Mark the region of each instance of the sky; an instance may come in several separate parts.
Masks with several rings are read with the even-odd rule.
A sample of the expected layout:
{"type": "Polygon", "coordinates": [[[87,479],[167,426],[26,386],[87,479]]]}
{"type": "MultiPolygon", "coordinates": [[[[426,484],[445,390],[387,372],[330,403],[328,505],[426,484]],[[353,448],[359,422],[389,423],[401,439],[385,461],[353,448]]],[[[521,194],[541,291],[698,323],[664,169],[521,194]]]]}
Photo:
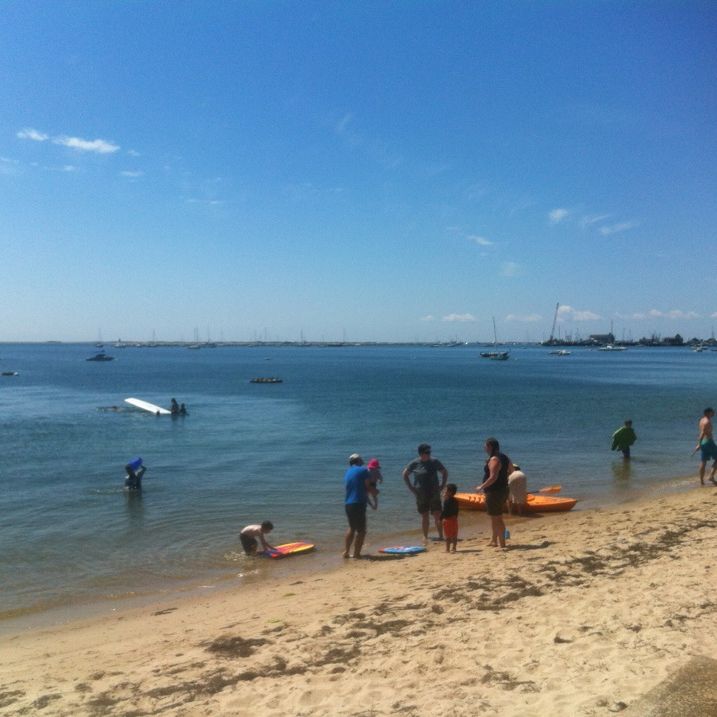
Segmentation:
{"type": "Polygon", "coordinates": [[[0,13],[0,341],[164,340],[493,341],[493,316],[499,340],[539,341],[549,337],[559,302],[555,335],[579,337],[612,331],[619,339],[652,335],[710,336],[717,319],[717,2],[535,1],[363,1],[1,0],[0,13]]]}

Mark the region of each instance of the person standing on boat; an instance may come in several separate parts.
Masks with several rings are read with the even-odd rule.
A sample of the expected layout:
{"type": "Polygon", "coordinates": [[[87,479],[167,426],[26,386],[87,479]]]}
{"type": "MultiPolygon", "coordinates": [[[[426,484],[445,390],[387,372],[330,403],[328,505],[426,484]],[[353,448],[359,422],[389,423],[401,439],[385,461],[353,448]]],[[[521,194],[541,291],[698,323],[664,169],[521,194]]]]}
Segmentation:
{"type": "Polygon", "coordinates": [[[709,480],[716,485],[715,476],[717,469],[717,445],[714,441],[712,419],[716,412],[710,407],[704,410],[703,416],[699,422],[699,430],[698,443],[693,453],[700,449],[701,453],[701,460],[699,472],[700,483],[704,486],[704,477],[707,461],[713,460],[711,472],[709,480]]]}
{"type": "Polygon", "coordinates": [[[349,455],[349,467],[344,475],[345,495],[345,511],[347,516],[349,527],[345,535],[345,547],[343,557],[347,558],[351,557],[351,549],[353,544],[353,558],[357,559],[361,558],[361,552],[367,530],[366,511],[371,480],[370,472],[364,465],[362,457],[356,453],[349,455]]]}
{"type": "Polygon", "coordinates": [[[175,398],[172,398],[171,401],[170,411],[172,415],[178,415],[180,412],[180,407],[178,403],[175,398]]]}
{"type": "Polygon", "coordinates": [[[630,453],[630,447],[636,442],[637,438],[636,434],[632,426],[632,420],[626,420],[623,426],[614,432],[612,436],[612,445],[611,450],[619,449],[622,453],[625,460],[629,460],[631,456],[630,453]]]}
{"type": "Polygon", "coordinates": [[[443,529],[441,519],[441,495],[447,483],[448,471],[440,460],[431,457],[431,445],[423,443],[418,446],[418,459],[412,461],[405,467],[402,473],[403,478],[408,488],[416,497],[417,510],[421,517],[421,524],[424,540],[428,542],[429,520],[429,513],[433,514],[439,540],[443,540],[443,529]],[[442,476],[439,484],[438,474],[442,476]],[[410,479],[413,475],[413,486],[410,479]]]}
{"type": "Polygon", "coordinates": [[[484,450],[489,457],[484,466],[484,480],[476,489],[484,492],[486,500],[486,510],[491,519],[492,536],[489,544],[494,547],[505,548],[505,525],[502,516],[509,493],[508,484],[508,476],[513,472],[514,467],[508,456],[500,452],[500,446],[498,440],[493,437],[486,439],[484,450]]]}

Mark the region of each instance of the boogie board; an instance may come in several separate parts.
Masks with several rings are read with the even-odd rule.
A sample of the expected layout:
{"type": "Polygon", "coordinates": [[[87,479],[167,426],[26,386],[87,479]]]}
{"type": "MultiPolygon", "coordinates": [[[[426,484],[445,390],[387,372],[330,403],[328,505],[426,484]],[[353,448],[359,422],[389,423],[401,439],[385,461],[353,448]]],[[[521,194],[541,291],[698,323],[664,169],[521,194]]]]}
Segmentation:
{"type": "Polygon", "coordinates": [[[147,411],[156,415],[171,415],[171,411],[143,400],[135,398],[126,398],[125,402],[139,409],[147,411]]]}
{"type": "Polygon", "coordinates": [[[414,545],[412,546],[392,546],[379,549],[379,552],[387,554],[400,554],[407,555],[414,554],[426,551],[426,547],[414,545]]]}
{"type": "Polygon", "coordinates": [[[277,546],[272,550],[268,550],[264,552],[265,557],[276,559],[308,552],[314,550],[316,544],[300,541],[298,542],[284,544],[277,546]]]}

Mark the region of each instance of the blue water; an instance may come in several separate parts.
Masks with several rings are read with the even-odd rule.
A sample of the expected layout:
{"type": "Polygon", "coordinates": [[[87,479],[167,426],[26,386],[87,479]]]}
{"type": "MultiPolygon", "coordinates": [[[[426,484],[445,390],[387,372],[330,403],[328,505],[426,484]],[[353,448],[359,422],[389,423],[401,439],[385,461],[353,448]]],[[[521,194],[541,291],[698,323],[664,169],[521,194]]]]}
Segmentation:
{"type": "MultiPolygon", "coordinates": [[[[508,362],[480,360],[477,348],[379,347],[222,347],[190,351],[179,347],[108,349],[117,359],[106,363],[85,362],[93,347],[78,345],[0,345],[0,371],[18,370],[19,376],[0,378],[0,542],[1,620],[56,607],[151,593],[181,584],[234,579],[253,568],[239,550],[237,534],[242,525],[270,518],[277,527],[270,539],[276,543],[307,539],[317,543],[323,555],[338,553],[345,524],[341,479],[351,452],[380,457],[384,470],[379,512],[370,515],[370,547],[397,536],[415,536],[418,523],[413,502],[399,474],[421,441],[429,442],[461,490],[472,490],[483,468],[482,440],[493,434],[527,474],[532,487],[560,482],[563,494],[581,499],[580,507],[615,502],[697,473],[697,457],[690,457],[703,407],[717,404],[717,352],[694,353],[686,349],[632,349],[618,354],[575,349],[570,357],[556,357],[537,347],[515,348],[508,362]],[[638,438],[629,468],[610,451],[610,435],[627,418],[633,419],[638,438]],[[122,404],[129,395],[167,406],[171,397],[187,404],[190,415],[184,418],[157,417],[122,404]],[[138,454],[148,467],[141,497],[123,490],[123,464],[138,454]],[[281,376],[282,384],[250,384],[253,376],[281,376]]],[[[262,576],[275,568],[266,561],[262,576]]]]}

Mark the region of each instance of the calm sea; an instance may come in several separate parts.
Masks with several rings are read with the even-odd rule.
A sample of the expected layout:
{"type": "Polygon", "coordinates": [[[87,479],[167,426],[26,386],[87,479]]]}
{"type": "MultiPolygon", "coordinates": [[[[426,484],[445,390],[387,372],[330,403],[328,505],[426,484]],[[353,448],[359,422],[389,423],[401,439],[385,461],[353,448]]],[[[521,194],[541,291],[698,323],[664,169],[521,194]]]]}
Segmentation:
{"type": "Polygon", "coordinates": [[[313,570],[331,566],[339,551],[344,527],[342,477],[350,452],[379,457],[384,468],[379,511],[370,515],[369,551],[387,541],[417,538],[415,508],[399,474],[421,441],[429,442],[461,489],[473,489],[483,469],[482,440],[492,434],[527,474],[531,488],[560,482],[563,494],[581,499],[578,508],[620,501],[647,491],[686,484],[685,476],[697,474],[697,457],[690,457],[702,408],[717,404],[717,353],[674,349],[632,349],[618,354],[578,349],[562,358],[536,347],[514,348],[507,363],[479,359],[477,348],[284,347],[152,348],[107,349],[117,359],[103,363],[86,362],[94,347],[79,345],[5,345],[0,345],[0,371],[17,370],[20,375],[0,377],[0,453],[2,457],[0,505],[0,620],[172,591],[190,586],[234,585],[278,574],[289,563],[313,570]],[[304,539],[318,543],[317,553],[291,561],[250,560],[242,556],[236,537],[241,526],[266,519],[275,522],[274,543],[304,539]],[[610,450],[610,435],[629,417],[639,437],[629,469],[610,450]],[[189,417],[156,417],[123,404],[129,395],[168,407],[171,396],[188,405],[189,417]],[[140,455],[148,467],[141,496],[123,490],[124,463],[140,455]],[[282,384],[250,384],[254,376],[279,376],[282,384]]]}

